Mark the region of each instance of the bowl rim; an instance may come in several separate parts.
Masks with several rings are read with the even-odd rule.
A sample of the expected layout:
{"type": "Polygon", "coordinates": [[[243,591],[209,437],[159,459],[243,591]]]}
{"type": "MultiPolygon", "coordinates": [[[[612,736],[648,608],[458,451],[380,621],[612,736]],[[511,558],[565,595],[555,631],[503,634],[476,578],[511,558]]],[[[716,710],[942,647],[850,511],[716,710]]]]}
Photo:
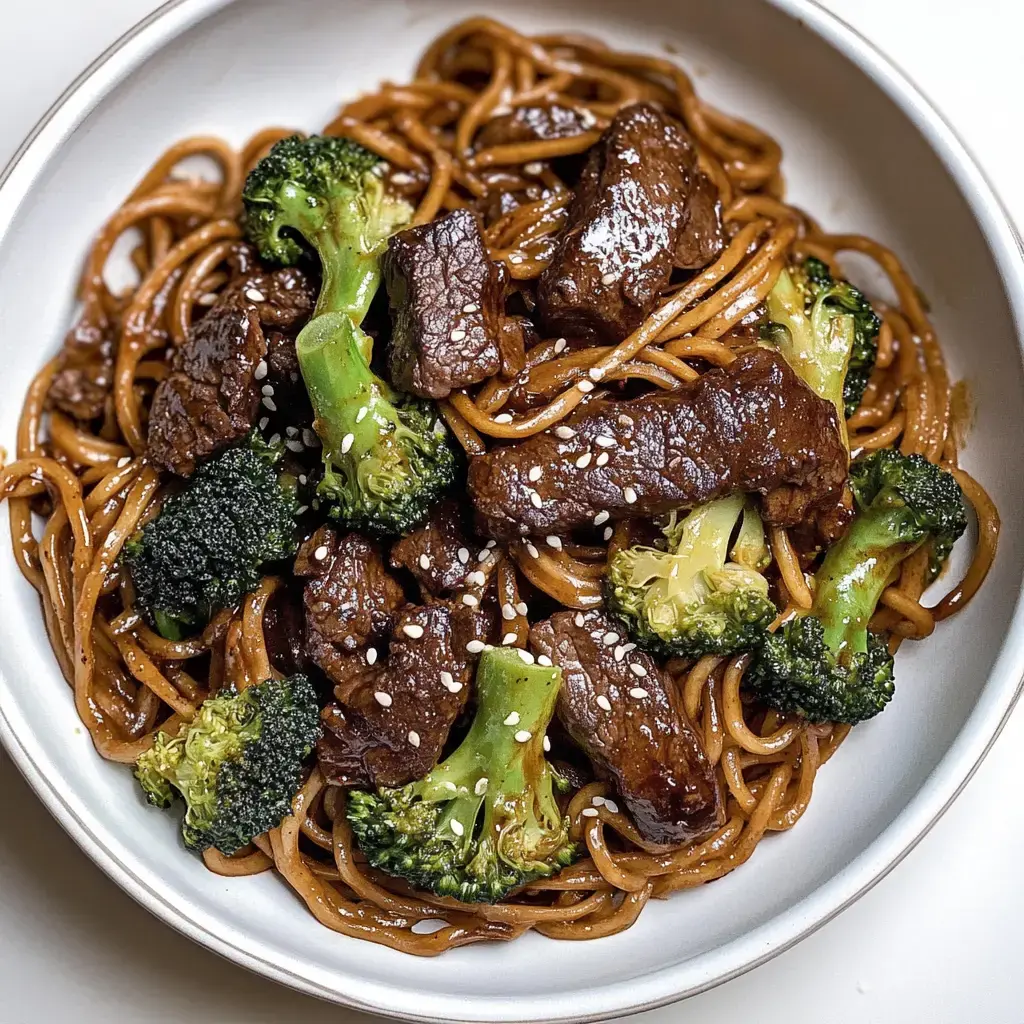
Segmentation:
{"type": "MultiPolygon", "coordinates": [[[[1024,588],[1020,588],[1007,634],[979,700],[939,764],[896,819],[849,865],[802,899],[756,929],[701,956],[626,981],[555,996],[508,999],[417,992],[397,984],[384,985],[349,975],[344,992],[313,976],[275,963],[250,937],[213,918],[181,908],[172,891],[123,848],[95,813],[72,805],[52,777],[52,768],[31,736],[21,736],[0,702],[0,742],[49,812],[98,867],[147,910],[190,939],[248,969],[304,993],[364,1011],[417,1021],[589,1021],[640,1012],[703,992],[763,964],[830,921],[881,880],[917,845],[959,795],[999,736],[1024,687],[1024,588]]],[[[917,127],[955,182],[979,226],[996,263],[1007,296],[1020,348],[1024,354],[1024,244],[995,190],[957,133],[912,81],[865,36],[814,0],[765,0],[814,33],[870,77],[917,127]]],[[[122,35],[74,79],[28,134],[0,175],[0,246],[43,169],[81,122],[123,80],[155,52],[193,26],[238,0],[168,0],[122,35]]],[[[0,672],[0,696],[8,683],[0,672]]]]}

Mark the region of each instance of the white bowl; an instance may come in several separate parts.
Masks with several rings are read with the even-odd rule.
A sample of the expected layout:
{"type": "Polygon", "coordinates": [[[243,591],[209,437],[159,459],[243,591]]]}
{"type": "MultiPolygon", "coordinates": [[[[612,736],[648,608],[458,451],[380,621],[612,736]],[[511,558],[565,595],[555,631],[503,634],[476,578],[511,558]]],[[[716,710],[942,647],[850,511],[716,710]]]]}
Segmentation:
{"type": "Polygon", "coordinates": [[[0,737],[40,797],[83,849],[130,894],[173,927],[241,964],[308,993],[366,1009],[421,1020],[583,1020],[630,1012],[693,994],[761,963],[829,919],[892,868],[946,808],[983,757],[1016,699],[1024,665],[1019,598],[1024,551],[1018,467],[1024,444],[1024,396],[1017,322],[1024,313],[1024,266],[1016,237],[990,188],[955,136],[910,84],[859,36],[807,1],[522,0],[511,6],[488,0],[290,0],[179,0],[139,25],[73,85],[21,150],[0,184],[0,324],[4,361],[0,390],[0,441],[12,448],[17,414],[30,376],[57,347],[71,317],[74,282],[87,241],[156,155],[180,135],[213,132],[240,141],[262,124],[320,127],[343,97],[408,74],[424,42],[455,19],[481,11],[512,18],[520,29],[584,29],[616,45],[662,53],[670,44],[708,99],[771,130],[784,143],[791,195],[831,227],[863,231],[883,239],[904,256],[931,301],[954,375],[967,377],[978,414],[963,462],[991,491],[1006,524],[996,566],[978,599],[925,644],[899,653],[897,699],[881,718],[858,729],[820,776],[810,809],[795,831],[766,840],[749,864],[720,882],[648,907],[632,930],[597,942],[556,944],[532,934],[510,945],[476,946],[425,961],[337,935],[319,926],[282,882],[271,874],[233,881],[213,875],[180,847],[174,819],[143,806],[128,771],[96,757],[48,648],[37,603],[6,550],[0,556],[0,737]]]}

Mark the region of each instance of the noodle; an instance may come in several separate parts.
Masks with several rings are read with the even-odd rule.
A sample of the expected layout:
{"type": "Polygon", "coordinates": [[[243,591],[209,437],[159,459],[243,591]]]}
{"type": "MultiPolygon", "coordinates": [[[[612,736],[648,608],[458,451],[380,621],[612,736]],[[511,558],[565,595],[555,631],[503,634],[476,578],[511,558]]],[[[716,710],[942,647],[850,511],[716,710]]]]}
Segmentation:
{"type": "MultiPolygon", "coordinates": [[[[684,122],[697,143],[700,166],[719,188],[729,243],[714,263],[670,289],[644,323],[620,344],[568,352],[559,338],[509,346],[499,374],[439,405],[449,430],[469,455],[549,429],[587,400],[581,379],[674,388],[736,358],[732,330],[760,307],[789,256],[812,253],[832,265],[847,250],[869,258],[889,277],[898,305],[883,308],[876,366],[860,407],[847,422],[853,455],[888,446],[940,463],[954,474],[978,520],[978,541],[965,578],[932,608],[921,603],[929,578],[928,551],[912,556],[885,592],[870,627],[888,634],[891,645],[926,637],[974,596],[994,561],[999,515],[983,488],[959,467],[951,384],[936,335],[912,278],[892,251],[866,237],[828,234],[783,198],[780,146],[763,131],[704,104],[685,73],[666,59],[615,51],[574,34],[530,37],[478,16],[449,29],[426,49],[412,81],[349,102],[326,130],[364,145],[390,162],[419,224],[509,190],[524,198],[484,232],[490,255],[527,296],[546,265],[573,193],[549,161],[584,153],[623,104],[653,98],[684,122]],[[475,136],[490,119],[539,101],[569,106],[588,119],[588,131],[568,138],[473,149],[475,136]],[[525,410],[514,403],[519,394],[532,396],[525,410]]],[[[18,429],[16,459],[0,472],[0,498],[8,498],[13,552],[21,572],[38,593],[51,645],[101,756],[131,764],[162,730],[174,735],[210,693],[276,677],[264,633],[264,613],[282,581],[269,577],[235,609],[220,611],[201,636],[176,642],[156,635],[133,609],[131,584],[117,566],[122,545],[160,507],[165,483],[145,461],[145,427],[153,386],[166,372],[166,357],[229,280],[227,261],[240,237],[241,188],[247,172],[288,129],[271,126],[236,150],[220,139],[196,136],[168,147],[98,234],[86,260],[79,291],[85,323],[111,330],[114,341],[113,385],[101,423],[84,426],[46,404],[60,360],[47,362],[28,389],[18,429]],[[132,228],[143,238],[132,257],[141,280],[127,295],[111,292],[102,274],[115,243],[132,228]],[[178,164],[197,153],[212,158],[221,173],[218,183],[180,176],[178,164]],[[40,538],[33,535],[32,511],[47,516],[40,538]]],[[[817,771],[834,753],[850,728],[767,715],[745,699],[741,681],[750,657],[708,658],[670,664],[682,706],[697,728],[725,793],[727,822],[711,837],[671,851],[645,842],[598,782],[579,789],[566,810],[586,857],[498,905],[468,905],[418,892],[369,868],[355,846],[344,812],[344,795],[313,769],[281,824],[233,857],[206,850],[206,867],[227,877],[277,870],[322,924],[336,931],[423,956],[481,940],[510,940],[530,928],[552,938],[589,939],[632,926],[648,900],[721,877],[748,860],[766,832],[792,828],[809,804],[817,771]],[[413,928],[423,921],[443,924],[430,934],[413,928]]],[[[522,596],[529,584],[567,608],[600,606],[606,560],[629,536],[622,526],[601,545],[514,543],[480,560],[484,583],[465,593],[468,605],[495,591],[505,642],[526,646],[531,620],[522,596]]],[[[805,571],[816,557],[793,532],[771,530],[772,572],[791,613],[812,606],[805,571]]]]}

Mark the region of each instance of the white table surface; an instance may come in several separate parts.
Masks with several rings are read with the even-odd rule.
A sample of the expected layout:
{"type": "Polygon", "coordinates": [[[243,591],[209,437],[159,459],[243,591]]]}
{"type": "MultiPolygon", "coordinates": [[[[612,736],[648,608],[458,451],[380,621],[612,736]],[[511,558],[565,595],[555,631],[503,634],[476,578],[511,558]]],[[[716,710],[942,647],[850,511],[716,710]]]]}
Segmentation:
{"type": "MultiPolygon", "coordinates": [[[[936,828],[888,878],[838,919],[769,964],[700,997],[635,1018],[649,1024],[710,1019],[770,1024],[808,1019],[833,1024],[1023,1024],[1024,1010],[1019,996],[1024,908],[1024,813],[1011,802],[1024,768],[1024,710],[1018,710],[974,780],[936,828]]],[[[297,1020],[303,1017],[372,1024],[374,1018],[319,1003],[249,974],[184,939],[136,905],[90,863],[41,807],[4,754],[0,756],[0,1024],[42,1024],[54,1021],[188,1022],[226,1024],[297,1020]]],[[[987,170],[1023,229],[1024,191],[1020,187],[1024,137],[1019,125],[1023,85],[1020,44],[1024,9],[1012,0],[824,0],[827,6],[861,30],[906,69],[949,117],[987,170]]],[[[158,5],[156,0],[4,0],[0,50],[0,165],[74,76],[123,31],[158,5]]]]}

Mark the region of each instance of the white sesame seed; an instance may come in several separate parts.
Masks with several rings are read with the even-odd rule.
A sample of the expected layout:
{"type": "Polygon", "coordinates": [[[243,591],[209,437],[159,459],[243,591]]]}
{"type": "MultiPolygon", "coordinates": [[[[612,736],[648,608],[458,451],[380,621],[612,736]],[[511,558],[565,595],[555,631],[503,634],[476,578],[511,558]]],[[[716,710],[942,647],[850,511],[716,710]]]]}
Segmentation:
{"type": "Polygon", "coordinates": [[[525,616],[528,614],[528,607],[525,601],[520,601],[516,603],[515,608],[518,614],[525,616]]]}
{"type": "Polygon", "coordinates": [[[603,378],[604,370],[599,367],[591,367],[588,371],[588,376],[595,382],[599,381],[603,378]]]}
{"type": "Polygon", "coordinates": [[[606,542],[610,540],[614,534],[614,529],[608,525],[603,532],[603,538],[606,542]]]}
{"type": "Polygon", "coordinates": [[[614,273],[609,272],[604,274],[601,279],[601,283],[606,286],[608,286],[612,284],[616,281],[616,277],[614,273]]]}
{"type": "Polygon", "coordinates": [[[285,428],[285,434],[289,437],[293,437],[297,436],[298,432],[297,428],[290,426],[285,428]]]}
{"type": "Polygon", "coordinates": [[[514,726],[519,724],[520,720],[520,716],[517,711],[513,711],[504,719],[503,724],[507,726],[514,726]]]}
{"type": "Polygon", "coordinates": [[[374,665],[377,660],[377,651],[375,648],[371,647],[366,650],[365,659],[369,666],[374,665]]]}
{"type": "Polygon", "coordinates": [[[312,448],[318,445],[318,438],[315,432],[309,428],[303,428],[302,433],[302,439],[307,448],[312,448]]]}
{"type": "Polygon", "coordinates": [[[272,398],[268,396],[264,396],[262,400],[263,406],[272,412],[275,412],[277,409],[276,405],[272,398]]]}
{"type": "Polygon", "coordinates": [[[599,795],[593,797],[591,802],[593,806],[598,807],[605,805],[605,797],[599,795]]]}
{"type": "Polygon", "coordinates": [[[562,542],[560,538],[553,535],[546,536],[547,545],[556,550],[562,550],[562,542]]]}
{"type": "Polygon", "coordinates": [[[367,406],[362,406],[359,410],[354,421],[359,424],[365,417],[368,414],[369,410],[367,406]]]}
{"type": "Polygon", "coordinates": [[[591,631],[589,635],[596,640],[601,640],[604,635],[604,631],[601,629],[596,629],[591,631]]]}
{"type": "MultiPolygon", "coordinates": [[[[411,933],[418,935],[430,935],[443,929],[448,926],[448,922],[442,919],[424,919],[414,923],[410,928],[411,933]]],[[[400,175],[393,175],[392,180],[398,177],[400,175]]]]}
{"type": "Polygon", "coordinates": [[[596,465],[600,467],[606,465],[609,460],[609,455],[607,452],[603,452],[597,456],[596,465]]]}
{"type": "Polygon", "coordinates": [[[314,559],[318,560],[322,560],[326,558],[329,552],[327,545],[320,545],[315,550],[313,554],[314,559]]]}
{"type": "Polygon", "coordinates": [[[544,654],[537,655],[537,664],[538,664],[544,667],[553,667],[553,663],[550,657],[544,654]]]}
{"type": "Polygon", "coordinates": [[[476,570],[469,572],[466,576],[466,581],[471,584],[482,586],[486,584],[486,576],[481,570],[476,570]]]}
{"type": "Polygon", "coordinates": [[[636,663],[630,663],[629,666],[630,671],[635,675],[642,678],[647,676],[647,670],[643,665],[636,663]]]}
{"type": "Polygon", "coordinates": [[[386,708],[391,706],[393,702],[392,695],[382,691],[378,691],[373,694],[375,699],[381,706],[386,708]]]}
{"type": "Polygon", "coordinates": [[[628,428],[634,426],[634,420],[629,415],[622,413],[617,416],[617,421],[620,425],[628,428]]]}
{"type": "Polygon", "coordinates": [[[414,747],[418,748],[420,745],[420,738],[419,734],[415,731],[410,730],[407,737],[409,743],[414,747]]]}
{"type": "Polygon", "coordinates": [[[537,490],[531,490],[530,495],[530,500],[534,507],[538,508],[538,509],[543,507],[543,501],[537,490]]]}
{"type": "Polygon", "coordinates": [[[268,366],[265,359],[261,359],[254,370],[254,379],[261,380],[266,377],[268,370],[268,366]]]}
{"type": "Polygon", "coordinates": [[[604,803],[607,810],[611,813],[616,814],[620,812],[618,806],[614,801],[610,799],[606,799],[604,803]]]}
{"type": "Polygon", "coordinates": [[[551,746],[550,739],[545,735],[542,745],[545,752],[550,752],[551,746]]]}
{"type": "Polygon", "coordinates": [[[274,396],[274,388],[272,384],[267,384],[262,386],[261,391],[263,395],[268,396],[274,396]]]}
{"type": "Polygon", "coordinates": [[[450,822],[451,829],[456,836],[462,837],[464,834],[464,826],[457,819],[452,819],[450,822]]]}
{"type": "Polygon", "coordinates": [[[621,662],[627,652],[624,645],[620,645],[615,648],[614,654],[614,658],[616,662],[621,662]]]}
{"type": "Polygon", "coordinates": [[[412,175],[401,171],[391,173],[391,182],[399,186],[413,184],[415,179],[412,175]]]}
{"type": "Polygon", "coordinates": [[[215,293],[209,292],[201,295],[195,300],[198,305],[206,307],[214,305],[218,299],[218,295],[215,293]]]}
{"type": "Polygon", "coordinates": [[[603,644],[606,646],[613,646],[618,643],[620,637],[618,633],[612,632],[607,632],[603,638],[603,644]]]}
{"type": "Polygon", "coordinates": [[[309,505],[300,505],[296,510],[296,515],[302,515],[308,511],[309,505]]]}
{"type": "Polygon", "coordinates": [[[307,482],[308,478],[305,474],[300,474],[298,478],[299,484],[304,486],[307,482]]]}
{"type": "Polygon", "coordinates": [[[453,782],[449,780],[445,780],[442,784],[445,789],[452,792],[458,792],[458,786],[453,782]]]}
{"type": "Polygon", "coordinates": [[[575,461],[576,468],[585,469],[589,465],[592,459],[592,455],[590,452],[586,452],[575,461]]]}
{"type": "Polygon", "coordinates": [[[470,303],[465,304],[462,311],[465,313],[470,314],[479,311],[480,307],[475,303],[470,302],[470,303]]]}
{"type": "Polygon", "coordinates": [[[492,549],[497,545],[497,541],[493,539],[486,540],[485,547],[488,549],[492,549]]]}
{"type": "Polygon", "coordinates": [[[615,447],[617,443],[614,437],[607,435],[600,435],[595,438],[595,442],[599,447],[608,448],[615,447]]]}
{"type": "Polygon", "coordinates": [[[539,552],[535,545],[528,541],[525,546],[528,553],[532,558],[539,558],[539,552]]]}
{"type": "Polygon", "coordinates": [[[262,417],[259,421],[259,430],[265,430],[269,424],[269,417],[262,417]]]}
{"type": "Polygon", "coordinates": [[[490,557],[490,551],[487,549],[483,549],[477,553],[477,561],[481,563],[487,561],[490,557]]]}
{"type": "Polygon", "coordinates": [[[120,469],[126,467],[132,461],[131,456],[125,456],[118,459],[116,464],[116,468],[120,469]]]}
{"type": "Polygon", "coordinates": [[[562,353],[567,347],[568,341],[564,338],[560,338],[555,341],[554,350],[555,353],[558,354],[562,353]]]}
{"type": "Polygon", "coordinates": [[[561,425],[555,428],[555,433],[560,439],[567,440],[573,438],[577,432],[572,428],[565,425],[561,425]]]}
{"type": "MultiPolygon", "coordinates": [[[[452,688],[455,684],[454,678],[451,672],[445,670],[441,670],[440,677],[442,683],[445,687],[453,692],[457,692],[457,690],[452,690],[452,688]]],[[[458,688],[462,688],[460,684],[458,688]]]]}
{"type": "Polygon", "coordinates": [[[460,342],[466,338],[466,331],[462,329],[455,329],[450,333],[450,337],[453,342],[460,342]]]}
{"type": "Polygon", "coordinates": [[[246,298],[255,303],[261,303],[265,301],[265,297],[262,292],[255,288],[247,288],[244,294],[246,298]]]}
{"type": "Polygon", "coordinates": [[[576,613],[574,621],[576,626],[582,628],[585,624],[585,617],[582,611],[576,613]]]}
{"type": "Polygon", "coordinates": [[[275,432],[269,439],[268,442],[271,446],[275,446],[281,442],[281,436],[279,432],[275,432]]]}
{"type": "Polygon", "coordinates": [[[631,487],[627,486],[623,491],[623,496],[627,504],[634,504],[638,499],[636,491],[631,487]]]}
{"type": "Polygon", "coordinates": [[[522,661],[527,664],[530,665],[534,664],[535,660],[532,654],[524,649],[518,649],[517,653],[522,661]]]}
{"type": "Polygon", "coordinates": [[[524,743],[529,741],[532,737],[532,733],[527,730],[520,730],[515,733],[514,738],[517,742],[524,743]]]}
{"type": "Polygon", "coordinates": [[[542,173],[543,169],[543,164],[538,161],[532,161],[523,165],[523,170],[526,174],[533,175],[538,175],[542,173]]]}
{"type": "Polygon", "coordinates": [[[523,255],[519,253],[513,253],[508,257],[510,264],[517,265],[522,263],[524,259],[523,255]]]}
{"type": "Polygon", "coordinates": [[[601,510],[594,518],[593,522],[595,526],[600,526],[610,519],[610,513],[606,510],[601,510]]]}
{"type": "Polygon", "coordinates": [[[502,639],[502,646],[514,646],[519,638],[516,632],[507,632],[502,639]]]}
{"type": "Polygon", "coordinates": [[[589,380],[580,380],[577,385],[578,390],[585,394],[586,394],[594,390],[594,383],[589,380]]]}
{"type": "Polygon", "coordinates": [[[537,482],[541,477],[543,472],[540,466],[533,466],[528,473],[528,478],[530,482],[537,482]]]}
{"type": "Polygon", "coordinates": [[[634,687],[629,690],[629,695],[634,698],[639,700],[647,698],[649,695],[647,690],[641,687],[634,687]]]}
{"type": "Polygon", "coordinates": [[[467,653],[476,654],[482,653],[485,648],[484,642],[477,639],[469,641],[466,645],[467,653]]]}
{"type": "Polygon", "coordinates": [[[500,424],[507,424],[512,422],[513,418],[510,413],[500,413],[494,417],[494,422],[500,424]]]}
{"type": "Polygon", "coordinates": [[[474,787],[474,794],[481,797],[486,792],[488,784],[488,778],[485,776],[478,779],[474,787]]]}
{"type": "Polygon", "coordinates": [[[509,621],[513,620],[516,616],[516,611],[512,604],[507,602],[502,605],[501,610],[502,617],[506,620],[509,621]]]}
{"type": "Polygon", "coordinates": [[[405,635],[412,639],[418,639],[422,637],[425,631],[423,626],[415,623],[408,623],[403,625],[402,630],[405,635]]]}
{"type": "Polygon", "coordinates": [[[354,442],[354,434],[348,433],[342,438],[341,449],[342,454],[347,454],[351,449],[354,442]]]}
{"type": "Polygon", "coordinates": [[[586,807],[581,811],[582,816],[590,818],[595,818],[599,816],[599,812],[596,808],[592,807],[586,807]]]}
{"type": "Polygon", "coordinates": [[[465,547],[460,547],[457,552],[457,556],[460,562],[464,565],[468,563],[470,555],[469,550],[465,547]]]}
{"type": "Polygon", "coordinates": [[[421,554],[418,561],[421,568],[425,570],[429,569],[431,564],[431,560],[429,556],[425,554],[421,554]]]}
{"type": "Polygon", "coordinates": [[[479,605],[479,599],[475,596],[471,594],[464,594],[462,597],[462,603],[469,607],[475,607],[479,605]]]}
{"type": "Polygon", "coordinates": [[[602,709],[611,712],[612,707],[608,697],[602,694],[597,696],[596,701],[597,705],[602,709]]]}

